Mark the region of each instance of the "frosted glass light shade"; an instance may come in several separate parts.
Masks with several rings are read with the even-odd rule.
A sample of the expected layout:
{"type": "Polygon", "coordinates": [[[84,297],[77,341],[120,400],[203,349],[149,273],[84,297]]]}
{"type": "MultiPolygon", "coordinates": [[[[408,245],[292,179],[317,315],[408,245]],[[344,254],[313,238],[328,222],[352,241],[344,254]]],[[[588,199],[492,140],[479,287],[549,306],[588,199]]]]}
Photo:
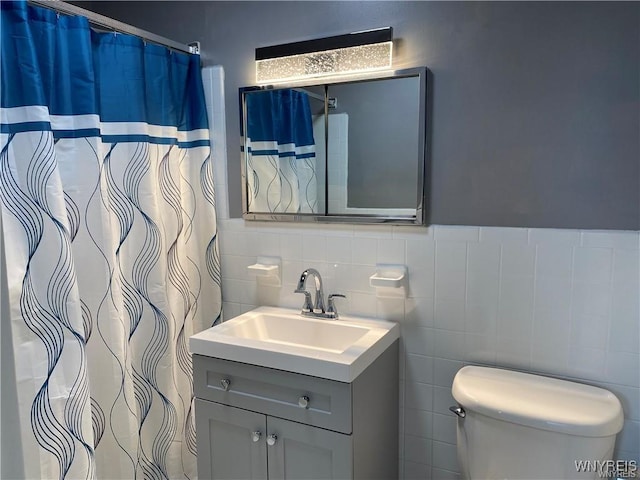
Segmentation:
{"type": "Polygon", "coordinates": [[[340,75],[359,74],[371,71],[390,69],[392,65],[392,59],[393,41],[369,44],[301,54],[292,55],[266,59],[256,60],[256,80],[259,84],[297,81],[305,79],[340,75]]]}

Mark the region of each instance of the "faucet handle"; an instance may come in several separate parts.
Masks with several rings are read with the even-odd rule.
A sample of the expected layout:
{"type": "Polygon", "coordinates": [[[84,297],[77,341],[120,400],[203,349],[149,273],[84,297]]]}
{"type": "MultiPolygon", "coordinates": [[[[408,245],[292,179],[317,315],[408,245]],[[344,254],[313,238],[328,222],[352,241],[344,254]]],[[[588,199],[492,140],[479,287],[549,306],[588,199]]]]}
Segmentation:
{"type": "Polygon", "coordinates": [[[328,318],[338,319],[338,312],[336,307],[334,298],[336,297],[341,298],[346,298],[346,296],[342,294],[330,294],[328,297],[328,305],[326,313],[328,318]]]}
{"type": "Polygon", "coordinates": [[[305,313],[312,312],[313,310],[313,306],[311,297],[310,293],[303,289],[297,289],[293,292],[295,293],[299,293],[304,294],[304,303],[302,308],[302,312],[305,313]]]}

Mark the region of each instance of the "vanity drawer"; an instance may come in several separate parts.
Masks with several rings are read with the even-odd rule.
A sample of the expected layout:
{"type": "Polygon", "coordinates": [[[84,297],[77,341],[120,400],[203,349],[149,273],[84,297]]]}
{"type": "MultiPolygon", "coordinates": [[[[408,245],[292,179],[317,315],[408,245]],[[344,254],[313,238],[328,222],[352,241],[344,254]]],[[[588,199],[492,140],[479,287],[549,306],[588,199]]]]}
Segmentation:
{"type": "Polygon", "coordinates": [[[351,384],[252,365],[198,355],[194,355],[194,392],[196,397],[277,417],[348,434],[352,433],[351,396],[351,384]],[[309,398],[307,409],[299,405],[299,400],[305,396],[309,398]],[[229,381],[227,390],[224,381],[229,381]]]}

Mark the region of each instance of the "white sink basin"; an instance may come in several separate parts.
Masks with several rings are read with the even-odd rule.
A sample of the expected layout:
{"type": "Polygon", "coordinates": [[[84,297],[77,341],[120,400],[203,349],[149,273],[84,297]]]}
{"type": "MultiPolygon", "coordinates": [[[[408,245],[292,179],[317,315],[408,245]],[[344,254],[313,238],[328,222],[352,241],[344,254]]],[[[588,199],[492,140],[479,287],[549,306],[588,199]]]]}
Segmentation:
{"type": "Polygon", "coordinates": [[[348,324],[307,318],[293,318],[288,315],[277,315],[264,312],[252,312],[225,323],[218,328],[217,333],[241,338],[285,345],[290,345],[337,353],[341,353],[354,344],[369,332],[369,328],[365,326],[348,324]]]}
{"type": "Polygon", "coordinates": [[[399,337],[399,328],[396,323],[343,316],[338,320],[320,319],[304,317],[296,310],[272,307],[260,307],[190,337],[190,348],[192,353],[278,369],[346,382],[351,382],[389,346],[399,337]]]}

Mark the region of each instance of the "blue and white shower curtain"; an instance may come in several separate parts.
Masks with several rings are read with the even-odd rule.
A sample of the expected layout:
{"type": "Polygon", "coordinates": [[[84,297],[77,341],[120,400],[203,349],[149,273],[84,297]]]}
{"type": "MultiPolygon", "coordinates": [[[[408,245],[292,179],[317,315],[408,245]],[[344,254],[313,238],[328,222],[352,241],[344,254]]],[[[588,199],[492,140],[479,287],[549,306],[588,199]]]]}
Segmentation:
{"type": "Polygon", "coordinates": [[[188,336],[218,322],[221,314],[220,271],[209,138],[198,56],[173,52],[129,35],[93,32],[85,18],[65,16],[21,2],[0,2],[2,17],[2,83],[0,121],[0,196],[11,318],[11,323],[19,405],[20,440],[3,438],[3,442],[21,442],[26,478],[69,478],[196,478],[191,357],[188,348],[188,336]]]}
{"type": "Polygon", "coordinates": [[[246,129],[248,208],[250,212],[305,213],[317,213],[318,209],[316,163],[311,111],[307,94],[293,89],[251,91],[246,97],[247,125],[246,129]]]}

